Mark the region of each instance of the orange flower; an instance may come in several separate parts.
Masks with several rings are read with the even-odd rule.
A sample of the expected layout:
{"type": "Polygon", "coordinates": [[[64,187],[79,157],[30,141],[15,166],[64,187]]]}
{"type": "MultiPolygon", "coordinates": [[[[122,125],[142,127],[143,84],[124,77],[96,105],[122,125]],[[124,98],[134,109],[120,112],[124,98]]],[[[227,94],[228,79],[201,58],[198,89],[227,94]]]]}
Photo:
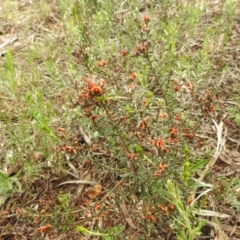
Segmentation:
{"type": "Polygon", "coordinates": [[[167,113],[164,113],[159,116],[160,119],[164,119],[168,116],[167,113]]]}
{"type": "Polygon", "coordinates": [[[163,145],[164,147],[164,140],[162,139],[160,139],[156,141],[155,146],[158,148],[162,147],[163,145]]]}
{"type": "Polygon", "coordinates": [[[160,177],[162,173],[162,171],[158,170],[152,175],[155,177],[160,177]]]}
{"type": "Polygon", "coordinates": [[[136,79],[138,76],[136,72],[132,72],[130,75],[131,80],[132,79],[136,79]]]}
{"type": "Polygon", "coordinates": [[[123,187],[123,181],[121,180],[116,184],[121,188],[123,187]]]}
{"type": "Polygon", "coordinates": [[[25,209],[19,208],[16,210],[16,214],[18,215],[21,214],[24,210],[25,209]]]}
{"type": "Polygon", "coordinates": [[[142,121],[139,126],[141,130],[145,130],[146,127],[144,122],[142,121]]]}
{"type": "Polygon", "coordinates": [[[65,128],[58,127],[57,130],[59,132],[65,132],[65,128]]]}
{"type": "Polygon", "coordinates": [[[155,223],[157,219],[156,218],[155,216],[151,215],[147,216],[149,217],[149,219],[153,220],[151,221],[155,223]]]}
{"type": "Polygon", "coordinates": [[[167,165],[165,164],[160,163],[159,165],[159,169],[162,171],[165,171],[167,169],[167,165]]]}
{"type": "Polygon", "coordinates": [[[163,148],[162,151],[164,153],[168,153],[169,151],[169,149],[167,148],[163,148]]]}
{"type": "Polygon", "coordinates": [[[175,92],[176,90],[176,92],[180,90],[180,86],[178,85],[174,85],[173,88],[175,92]]]}
{"type": "Polygon", "coordinates": [[[99,210],[101,207],[101,203],[96,203],[95,207],[95,211],[99,210]]]}
{"type": "Polygon", "coordinates": [[[88,197],[91,199],[93,199],[97,197],[102,191],[102,186],[99,184],[95,184],[93,188],[88,190],[88,197]]]}
{"type": "Polygon", "coordinates": [[[189,138],[193,138],[194,137],[194,133],[188,133],[186,136],[189,138]]]}
{"type": "Polygon", "coordinates": [[[46,225],[39,228],[38,229],[39,232],[41,233],[45,233],[51,228],[53,227],[49,224],[46,225]]]}
{"type": "Polygon", "coordinates": [[[127,153],[126,156],[128,159],[132,160],[136,157],[136,153],[127,153]]]}
{"type": "Polygon", "coordinates": [[[94,82],[90,82],[88,85],[88,89],[90,89],[96,86],[97,86],[94,82]]]}
{"type": "Polygon", "coordinates": [[[187,199],[187,204],[191,204],[193,202],[194,198],[191,198],[187,199]]]}
{"type": "Polygon", "coordinates": [[[150,17],[148,15],[144,15],[143,18],[144,22],[146,22],[146,23],[150,21],[150,17]]]}
{"type": "Polygon", "coordinates": [[[169,133],[170,131],[171,136],[176,136],[176,135],[178,131],[177,129],[173,128],[169,128],[169,133]]]}
{"type": "Polygon", "coordinates": [[[127,55],[127,51],[125,50],[121,50],[121,56],[123,57],[127,55]]]}
{"type": "Polygon", "coordinates": [[[98,95],[102,94],[102,88],[98,86],[95,86],[90,89],[90,94],[93,95],[98,95]]]}
{"type": "Polygon", "coordinates": [[[168,215],[169,213],[168,207],[166,207],[162,204],[161,204],[159,205],[158,205],[161,209],[162,210],[168,215]]]}
{"type": "Polygon", "coordinates": [[[104,60],[101,60],[97,62],[97,64],[99,67],[104,66],[108,63],[104,60]]]}
{"type": "Polygon", "coordinates": [[[71,146],[66,145],[65,147],[65,151],[69,153],[72,153],[76,154],[76,150],[71,146]]]}
{"type": "Polygon", "coordinates": [[[172,204],[168,207],[172,210],[176,209],[175,208],[175,205],[172,204]]]}

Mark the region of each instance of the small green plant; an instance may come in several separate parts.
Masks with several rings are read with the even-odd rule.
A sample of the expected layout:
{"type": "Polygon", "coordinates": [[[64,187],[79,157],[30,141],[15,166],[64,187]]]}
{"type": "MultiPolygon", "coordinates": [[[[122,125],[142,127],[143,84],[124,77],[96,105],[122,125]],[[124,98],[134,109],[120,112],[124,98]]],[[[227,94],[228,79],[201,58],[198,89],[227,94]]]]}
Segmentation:
{"type": "Polygon", "coordinates": [[[201,233],[201,229],[205,224],[207,222],[201,221],[197,223],[196,224],[196,219],[194,219],[193,213],[190,205],[187,205],[183,202],[182,197],[177,185],[172,182],[171,180],[167,180],[166,184],[166,188],[167,192],[166,193],[168,201],[170,201],[176,208],[180,216],[180,217],[177,218],[173,217],[174,221],[173,220],[172,226],[176,231],[177,236],[179,240],[193,240],[197,238],[201,233]]]}
{"type": "Polygon", "coordinates": [[[240,98],[238,96],[234,96],[236,97],[233,97],[234,105],[236,105],[230,108],[229,109],[229,117],[234,120],[236,124],[240,125],[240,98]]]}
{"type": "Polygon", "coordinates": [[[64,224],[60,225],[58,229],[62,231],[66,231],[70,229],[73,221],[73,217],[71,213],[72,209],[69,204],[70,204],[71,199],[71,195],[67,193],[60,193],[58,196],[58,204],[55,205],[53,212],[54,220],[56,224],[60,221],[63,221],[64,219],[64,224]]]}
{"type": "Polygon", "coordinates": [[[99,236],[103,237],[104,240],[107,239],[104,237],[108,237],[108,234],[101,233],[93,231],[89,231],[89,230],[82,226],[77,226],[76,229],[77,232],[85,234],[92,236],[99,236]]]}
{"type": "Polygon", "coordinates": [[[18,192],[21,192],[22,190],[22,186],[17,176],[10,177],[6,174],[0,171],[0,206],[2,206],[9,197],[18,192]]]}
{"type": "Polygon", "coordinates": [[[103,231],[107,233],[101,233],[94,231],[90,231],[84,227],[82,226],[77,226],[76,229],[77,232],[85,234],[91,236],[95,236],[100,237],[104,240],[114,240],[116,236],[119,237],[119,234],[123,231],[124,227],[122,226],[118,226],[112,227],[108,229],[105,231],[103,231]]]}

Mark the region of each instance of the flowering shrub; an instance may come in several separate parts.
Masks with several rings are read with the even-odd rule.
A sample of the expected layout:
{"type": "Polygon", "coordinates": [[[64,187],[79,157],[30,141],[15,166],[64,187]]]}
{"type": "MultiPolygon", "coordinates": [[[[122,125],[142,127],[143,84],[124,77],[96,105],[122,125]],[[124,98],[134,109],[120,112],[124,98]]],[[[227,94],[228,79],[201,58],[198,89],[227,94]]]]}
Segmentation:
{"type": "MultiPolygon", "coordinates": [[[[154,28],[155,24],[151,17],[146,14],[141,19],[137,19],[139,27],[133,32],[129,32],[127,37],[123,39],[115,32],[118,44],[110,46],[116,55],[110,55],[106,52],[97,53],[95,48],[88,47],[88,58],[85,57],[85,51],[81,51],[76,57],[77,68],[80,73],[86,73],[74,83],[75,91],[72,100],[82,114],[82,118],[88,119],[88,128],[91,133],[96,136],[91,147],[84,148],[85,153],[81,153],[89,156],[93,165],[98,167],[98,172],[106,172],[110,182],[105,182],[105,188],[114,189],[114,200],[119,204],[131,195],[138,195],[140,201],[136,206],[134,219],[144,226],[144,222],[160,223],[164,219],[172,219],[168,217],[175,212],[175,203],[167,200],[167,193],[164,186],[165,182],[170,179],[178,184],[186,203],[192,189],[190,165],[187,171],[184,167],[187,161],[192,167],[201,157],[197,153],[201,139],[195,135],[214,112],[215,97],[210,90],[202,90],[201,86],[197,84],[195,78],[189,79],[177,73],[179,57],[175,56],[175,49],[165,49],[159,50],[154,28]],[[114,186],[115,178],[121,181],[114,186]],[[96,57],[107,60],[96,61],[96,57]],[[169,62],[164,59],[167,54],[169,58],[169,62]],[[97,68],[93,63],[97,61],[97,68]]],[[[86,46],[90,46],[89,38],[82,38],[79,43],[78,49],[82,49],[86,46]]],[[[177,44],[177,39],[173,34],[172,39],[177,44]]],[[[163,35],[160,40],[164,41],[163,35]]],[[[91,43],[95,40],[91,39],[91,43]]]]}

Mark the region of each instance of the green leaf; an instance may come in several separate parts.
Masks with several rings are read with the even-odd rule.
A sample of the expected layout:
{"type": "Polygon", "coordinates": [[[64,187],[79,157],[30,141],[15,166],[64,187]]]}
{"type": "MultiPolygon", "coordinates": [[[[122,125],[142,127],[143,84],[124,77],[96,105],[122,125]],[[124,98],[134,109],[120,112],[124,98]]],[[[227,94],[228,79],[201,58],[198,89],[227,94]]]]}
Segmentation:
{"type": "Polygon", "coordinates": [[[76,231],[87,234],[93,236],[108,236],[108,234],[105,234],[96,232],[90,231],[84,227],[82,226],[77,226],[76,229],[76,231]]]}
{"type": "Polygon", "coordinates": [[[194,172],[198,170],[202,167],[206,165],[209,161],[208,159],[201,159],[203,160],[199,160],[194,164],[189,167],[190,171],[194,172]]]}

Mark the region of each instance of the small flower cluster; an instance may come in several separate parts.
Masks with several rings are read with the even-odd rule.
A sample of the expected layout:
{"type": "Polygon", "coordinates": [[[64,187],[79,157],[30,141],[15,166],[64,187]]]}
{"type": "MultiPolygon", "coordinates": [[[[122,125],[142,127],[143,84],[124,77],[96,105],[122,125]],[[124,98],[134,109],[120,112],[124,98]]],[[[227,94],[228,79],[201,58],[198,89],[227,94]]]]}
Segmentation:
{"type": "MultiPolygon", "coordinates": [[[[160,177],[163,184],[166,178],[172,178],[176,181],[182,178],[177,169],[181,169],[182,163],[180,159],[186,156],[182,146],[186,142],[195,144],[195,123],[195,117],[203,113],[205,117],[214,110],[212,93],[208,91],[199,96],[196,90],[197,86],[191,81],[184,79],[161,79],[162,74],[158,69],[157,59],[153,56],[156,49],[150,40],[151,23],[149,15],[142,16],[141,31],[131,48],[128,43],[117,49],[118,53],[117,58],[108,58],[106,62],[102,57],[91,61],[95,64],[94,69],[96,76],[106,76],[112,89],[111,96],[104,96],[106,83],[103,79],[85,77],[82,91],[77,93],[77,100],[81,106],[83,115],[91,120],[92,126],[100,135],[94,139],[95,143],[91,148],[91,152],[95,153],[101,149],[101,156],[123,156],[122,160],[114,162],[114,169],[125,164],[127,171],[135,174],[146,174],[146,178],[151,182],[158,183],[160,177]],[[140,68],[143,62],[151,67],[140,68]]],[[[155,223],[158,218],[155,211],[168,215],[176,206],[163,203],[160,194],[156,204],[155,196],[148,196],[155,203],[153,208],[150,203],[145,209],[142,218],[155,223]]],[[[88,189],[88,197],[92,200],[99,197],[101,191],[96,188],[88,189]]],[[[63,144],[60,149],[66,153],[75,153],[75,148],[63,144]]],[[[117,184],[122,191],[130,191],[121,179],[117,184]]],[[[64,133],[64,128],[58,128],[59,135],[64,133]]],[[[99,210],[101,206],[97,205],[95,210],[99,210]]],[[[91,160],[89,166],[95,162],[91,160]]],[[[113,164],[109,160],[108,164],[113,164]]]]}
{"type": "Polygon", "coordinates": [[[96,96],[102,95],[103,93],[103,89],[106,85],[106,83],[104,79],[100,79],[100,83],[98,83],[91,81],[87,80],[88,82],[86,87],[84,87],[84,89],[80,95],[81,98],[84,99],[91,99],[95,97],[96,96]]]}
{"type": "Polygon", "coordinates": [[[104,60],[101,60],[97,62],[97,65],[100,67],[104,66],[108,63],[104,60]]]}
{"type": "Polygon", "coordinates": [[[149,206],[146,206],[146,211],[145,209],[146,213],[145,214],[141,214],[141,218],[143,219],[152,221],[154,224],[157,220],[157,219],[155,215],[153,214],[156,212],[156,208],[153,206],[149,208],[149,206]]]}
{"type": "Polygon", "coordinates": [[[163,211],[166,215],[169,215],[171,211],[172,212],[175,208],[176,207],[172,204],[168,206],[166,206],[163,204],[158,204],[160,205],[149,207],[148,204],[145,208],[145,214],[141,214],[141,218],[146,220],[150,220],[151,222],[156,223],[157,220],[156,213],[157,212],[159,211],[158,208],[163,211]]]}
{"type": "Polygon", "coordinates": [[[146,53],[148,49],[151,44],[150,41],[144,41],[146,42],[142,42],[138,45],[134,47],[134,54],[132,55],[137,56],[138,56],[143,53],[146,53]]]}
{"type": "Polygon", "coordinates": [[[172,204],[168,206],[164,206],[163,204],[160,204],[158,205],[161,210],[165,212],[166,215],[169,215],[170,211],[173,211],[175,208],[176,207],[172,204]]]}
{"type": "Polygon", "coordinates": [[[142,26],[142,30],[148,32],[149,32],[148,24],[150,21],[150,17],[149,16],[145,14],[144,16],[143,14],[142,20],[143,18],[144,25],[142,26]]]}
{"type": "Polygon", "coordinates": [[[54,146],[52,147],[51,151],[54,152],[62,152],[70,154],[76,154],[78,149],[74,147],[69,145],[63,144],[64,145],[54,146]]]}
{"type": "Polygon", "coordinates": [[[153,176],[158,178],[159,177],[161,176],[162,172],[166,171],[167,169],[167,165],[165,164],[160,163],[158,167],[158,170],[154,172],[156,173],[153,174],[153,176]]]}
{"type": "Polygon", "coordinates": [[[194,89],[194,84],[190,81],[185,81],[187,82],[180,81],[176,78],[174,78],[173,80],[172,78],[173,84],[173,90],[176,92],[180,91],[180,90],[183,86],[185,89],[189,89],[187,90],[192,93],[194,89]]]}

